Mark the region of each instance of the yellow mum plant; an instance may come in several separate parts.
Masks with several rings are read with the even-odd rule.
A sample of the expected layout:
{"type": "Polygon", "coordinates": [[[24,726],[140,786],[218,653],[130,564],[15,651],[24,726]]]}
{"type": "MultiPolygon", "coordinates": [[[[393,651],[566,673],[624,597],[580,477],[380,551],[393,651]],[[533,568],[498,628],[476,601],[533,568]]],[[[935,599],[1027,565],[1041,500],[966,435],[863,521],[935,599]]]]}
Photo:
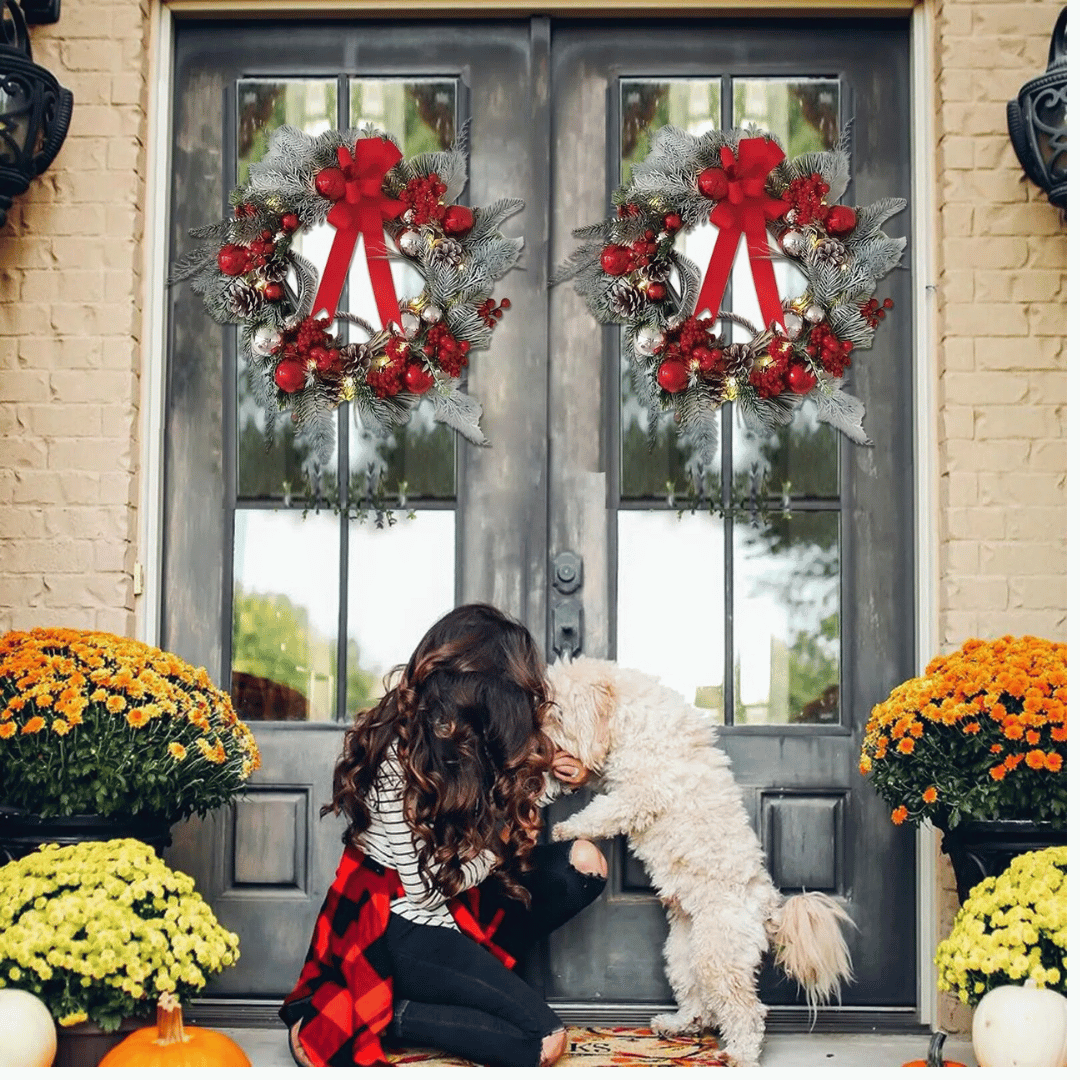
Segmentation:
{"type": "Polygon", "coordinates": [[[938,988],[955,994],[962,1001],[973,1006],[990,990],[1002,985],[1022,985],[1030,978],[1039,989],[1051,989],[1067,995],[1067,847],[1054,847],[1022,854],[1014,858],[1005,873],[977,884],[957,914],[950,936],[940,943],[934,960],[939,972],[938,988]]]}
{"type": "Polygon", "coordinates": [[[929,820],[943,830],[971,821],[1034,820],[1064,829],[1066,816],[1067,678],[1066,644],[1031,636],[1005,636],[994,641],[968,640],[959,651],[933,659],[922,677],[913,678],[893,690],[888,699],[873,708],[865,733],[859,767],[892,808],[892,822],[929,820]]]}
{"type": "Polygon", "coordinates": [[[188,875],[171,870],[146,844],[130,839],[50,846],[0,867],[0,986],[27,990],[43,1000],[62,1027],[88,1020],[114,1031],[123,1018],[151,1013],[160,992],[169,991],[185,1002],[205,987],[208,976],[237,961],[239,937],[221,927],[188,875]]]}
{"type": "Polygon", "coordinates": [[[84,814],[163,817],[175,822],[193,813],[204,813],[233,799],[259,761],[258,749],[249,728],[238,720],[229,696],[214,685],[205,671],[157,648],[108,633],[59,629],[39,629],[27,632],[13,631],[0,638],[0,804],[44,817],[84,814]]]}

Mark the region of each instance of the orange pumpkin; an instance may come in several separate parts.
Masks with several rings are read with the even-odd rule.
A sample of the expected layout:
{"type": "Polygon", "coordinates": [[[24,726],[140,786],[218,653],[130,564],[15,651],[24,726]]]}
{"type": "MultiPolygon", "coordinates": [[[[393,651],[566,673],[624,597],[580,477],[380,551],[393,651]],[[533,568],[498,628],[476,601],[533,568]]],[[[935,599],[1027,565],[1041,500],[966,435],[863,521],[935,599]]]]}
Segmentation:
{"type": "Polygon", "coordinates": [[[156,1027],[141,1028],[130,1035],[106,1054],[98,1067],[134,1067],[147,1068],[170,1067],[251,1067],[251,1062],[237,1044],[221,1032],[197,1028],[184,1028],[179,1001],[172,994],[163,993],[158,1002],[156,1027]]]}
{"type": "Polygon", "coordinates": [[[942,1051],[946,1036],[945,1032],[932,1032],[927,1058],[923,1060],[914,1060],[904,1063],[903,1067],[966,1067],[964,1063],[942,1059],[942,1051]]]}

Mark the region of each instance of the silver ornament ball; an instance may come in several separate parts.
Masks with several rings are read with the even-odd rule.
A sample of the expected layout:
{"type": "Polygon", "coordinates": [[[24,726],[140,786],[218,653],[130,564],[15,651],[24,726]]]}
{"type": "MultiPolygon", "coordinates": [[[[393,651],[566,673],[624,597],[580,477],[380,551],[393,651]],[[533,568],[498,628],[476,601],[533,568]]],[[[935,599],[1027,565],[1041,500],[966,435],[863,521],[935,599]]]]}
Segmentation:
{"type": "Polygon", "coordinates": [[[419,257],[423,249],[424,242],[422,236],[414,230],[407,230],[398,237],[398,246],[403,253],[411,257],[419,257]]]}
{"type": "Polygon", "coordinates": [[[656,327],[643,327],[635,334],[634,345],[635,351],[641,355],[653,355],[663,342],[663,333],[656,327]]]}
{"type": "Polygon", "coordinates": [[[787,255],[792,256],[799,256],[805,249],[805,239],[800,231],[792,230],[783,234],[780,242],[782,248],[787,255]]]}
{"type": "Polygon", "coordinates": [[[282,334],[278,330],[270,326],[264,325],[256,328],[251,337],[251,348],[253,353],[262,356],[270,356],[282,343],[282,334]]]}
{"type": "Polygon", "coordinates": [[[406,339],[412,339],[416,337],[421,325],[419,317],[411,311],[403,311],[401,317],[401,327],[403,335],[406,339]]]}
{"type": "Polygon", "coordinates": [[[803,330],[804,326],[804,320],[797,312],[789,311],[784,314],[784,328],[789,338],[795,338],[799,336],[803,330]]]}
{"type": "Polygon", "coordinates": [[[432,324],[439,322],[443,316],[443,310],[436,305],[430,304],[425,306],[421,313],[421,318],[426,322],[432,324]]]}
{"type": "Polygon", "coordinates": [[[826,313],[822,307],[815,303],[811,303],[805,310],[804,315],[807,320],[814,324],[821,323],[825,318],[826,313]]]}

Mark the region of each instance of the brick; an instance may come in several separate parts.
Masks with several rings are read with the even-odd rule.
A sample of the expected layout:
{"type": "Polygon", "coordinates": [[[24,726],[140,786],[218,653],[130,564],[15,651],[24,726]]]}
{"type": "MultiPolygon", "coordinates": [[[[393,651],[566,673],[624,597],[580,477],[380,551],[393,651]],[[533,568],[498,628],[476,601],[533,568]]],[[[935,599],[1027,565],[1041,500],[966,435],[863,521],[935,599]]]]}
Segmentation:
{"type": "Polygon", "coordinates": [[[101,631],[117,634],[121,636],[132,636],[134,632],[134,617],[132,612],[122,610],[98,608],[93,614],[94,620],[94,629],[101,631]]]}
{"type": "Polygon", "coordinates": [[[22,300],[36,300],[47,301],[60,296],[72,301],[100,301],[104,299],[104,284],[102,272],[95,270],[65,270],[49,269],[40,271],[29,271],[25,273],[21,294],[22,300]]]}
{"type": "Polygon", "coordinates": [[[945,502],[946,506],[978,506],[978,473],[950,473],[944,478],[945,502]]]}
{"type": "Polygon", "coordinates": [[[108,440],[100,438],[79,437],[51,441],[49,453],[49,464],[51,468],[64,469],[82,468],[91,471],[105,473],[130,466],[130,443],[126,440],[108,440]]]}
{"type": "Polygon", "coordinates": [[[1001,613],[980,613],[978,617],[979,636],[990,639],[1009,633],[1015,636],[1032,635],[1046,638],[1053,641],[1063,641],[1066,637],[1066,617],[1062,607],[1058,604],[1055,608],[1043,610],[1035,610],[1013,607],[1001,613]]]}
{"type": "Polygon", "coordinates": [[[1065,300],[1065,274],[1052,270],[1023,269],[1014,271],[998,270],[975,270],[973,274],[974,300],[979,301],[1000,301],[1004,302],[1065,300]]]}
{"type": "Polygon", "coordinates": [[[977,338],[973,341],[976,368],[980,370],[1007,370],[1011,369],[1056,370],[1063,368],[1065,361],[1065,342],[1063,338],[1017,337],[977,338]]]}
{"type": "MultiPolygon", "coordinates": [[[[1034,37],[1043,40],[1048,47],[1058,13],[1049,5],[1041,3],[1003,3],[999,4],[972,4],[973,21],[972,27],[973,33],[997,36],[1021,36],[1027,41],[1034,37]]],[[[1045,65],[1046,51],[1045,47],[1042,54],[1045,65]]]]}
{"type": "Polygon", "coordinates": [[[1028,329],[1028,316],[1020,305],[1009,303],[949,303],[945,309],[943,322],[945,333],[977,338],[989,336],[1009,337],[1026,333],[1028,329]]]}
{"type": "Polygon", "coordinates": [[[79,571],[88,567],[93,557],[92,542],[85,540],[76,540],[60,537],[52,537],[45,539],[29,539],[7,540],[0,542],[0,563],[9,573],[21,572],[79,571]]]}
{"type": "Polygon", "coordinates": [[[982,236],[1016,236],[1027,237],[1056,235],[1060,227],[1055,215],[1046,214],[1038,203],[1025,202],[1011,204],[981,205],[974,207],[974,234],[982,236]]]}
{"type": "Polygon", "coordinates": [[[974,575],[979,572],[979,549],[978,542],[973,540],[966,541],[951,541],[942,545],[941,569],[944,574],[951,576],[974,575]]]}
{"type": "Polygon", "coordinates": [[[973,369],[975,364],[974,341],[969,338],[950,337],[944,340],[942,348],[945,368],[951,371],[973,369]]]}
{"type": "Polygon", "coordinates": [[[1030,380],[1026,375],[997,372],[945,373],[942,379],[946,402],[978,404],[1015,403],[1023,401],[1029,391],[1030,380]]]}
{"type": "Polygon", "coordinates": [[[1048,537],[1066,537],[1067,529],[1067,508],[1063,505],[1032,508],[1024,505],[1004,508],[1004,538],[1011,541],[1043,541],[1048,537]]]}
{"type": "Polygon", "coordinates": [[[974,414],[972,408],[955,406],[945,406],[941,411],[941,418],[946,439],[969,439],[973,437],[974,431],[974,414]]]}
{"type": "Polygon", "coordinates": [[[92,378],[80,372],[55,371],[50,377],[52,388],[58,397],[70,401],[113,403],[135,401],[133,395],[137,392],[138,382],[137,376],[131,371],[106,371],[95,372],[92,378]]]}
{"type": "Polygon", "coordinates": [[[991,576],[984,573],[979,575],[951,576],[943,577],[945,599],[948,607],[975,611],[1004,610],[1008,602],[1008,582],[1005,576],[991,576]]]}
{"type": "Polygon", "coordinates": [[[951,265],[987,268],[998,268],[1013,269],[1024,264],[1027,258],[1028,243],[1025,237],[979,236],[953,239],[946,246],[946,254],[951,265]]]}
{"type": "Polygon", "coordinates": [[[1067,334],[1066,307],[1064,303],[1050,303],[1039,302],[1029,304],[1026,308],[1032,333],[1039,336],[1055,335],[1063,338],[1067,334]]]}
{"type": "Polygon", "coordinates": [[[947,170],[969,170],[974,168],[975,142],[973,138],[948,132],[943,138],[941,147],[943,167],[947,170]]]}
{"type": "Polygon", "coordinates": [[[1038,472],[1056,472],[1065,473],[1067,466],[1067,443],[1063,438],[1053,440],[1037,440],[1033,442],[1030,457],[1031,470],[1038,472]]]}
{"type": "Polygon", "coordinates": [[[951,468],[963,468],[977,471],[1000,472],[1029,467],[1031,441],[1023,439],[963,441],[958,440],[948,443],[946,459],[951,468]]]}
{"type": "Polygon", "coordinates": [[[992,540],[1005,538],[1006,533],[1006,525],[1008,510],[1000,507],[988,507],[976,506],[954,507],[950,506],[945,509],[946,535],[960,539],[992,540]]]}
{"type": "Polygon", "coordinates": [[[94,542],[94,569],[99,572],[118,572],[122,573],[125,569],[129,546],[126,540],[126,529],[125,532],[107,540],[98,540],[94,542]]]}
{"type": "Polygon", "coordinates": [[[1032,436],[1047,437],[1059,437],[1064,435],[1064,406],[1034,405],[1008,406],[986,405],[975,408],[975,435],[977,439],[992,438],[1006,438],[1032,436]]]}
{"type": "Polygon", "coordinates": [[[95,608],[101,606],[122,607],[126,601],[128,591],[126,582],[120,575],[82,573],[70,574],[48,574],[44,575],[45,604],[58,606],[95,608]]]}
{"type": "Polygon", "coordinates": [[[47,373],[35,370],[9,370],[0,370],[0,401],[21,402],[47,402],[52,397],[47,373]]]}
{"type": "Polygon", "coordinates": [[[125,507],[88,506],[84,507],[47,507],[40,511],[46,535],[75,536],[93,540],[122,534],[126,531],[128,513],[125,507]]]}
{"type": "MultiPolygon", "coordinates": [[[[1057,473],[1039,473],[1029,470],[1021,472],[1013,472],[998,474],[994,488],[1000,493],[1001,501],[1013,506],[1027,506],[1037,513],[1041,507],[1065,505],[1065,474],[1057,473]]],[[[988,490],[990,474],[983,474],[988,490]]]]}
{"type": "Polygon", "coordinates": [[[1001,580],[1030,573],[1036,569],[1041,573],[1059,573],[1064,578],[1066,558],[1064,537],[1058,542],[1045,542],[1041,543],[1021,542],[985,543],[980,545],[980,570],[989,579],[1001,574],[1001,580]]]}

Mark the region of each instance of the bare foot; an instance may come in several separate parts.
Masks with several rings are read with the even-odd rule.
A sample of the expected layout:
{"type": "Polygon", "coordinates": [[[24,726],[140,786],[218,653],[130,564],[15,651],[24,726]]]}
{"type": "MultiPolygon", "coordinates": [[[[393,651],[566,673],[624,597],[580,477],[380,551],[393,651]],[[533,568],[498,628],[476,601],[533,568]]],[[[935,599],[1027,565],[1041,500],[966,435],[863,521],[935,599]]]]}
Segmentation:
{"type": "Polygon", "coordinates": [[[297,1021],[290,1030],[289,1035],[291,1049],[295,1057],[302,1066],[313,1067],[311,1062],[302,1045],[299,1040],[299,1031],[302,1021],[297,1021]]]}
{"type": "Polygon", "coordinates": [[[545,1037],[542,1042],[540,1066],[553,1066],[565,1052],[568,1040],[568,1035],[566,1029],[560,1029],[545,1037]]]}

